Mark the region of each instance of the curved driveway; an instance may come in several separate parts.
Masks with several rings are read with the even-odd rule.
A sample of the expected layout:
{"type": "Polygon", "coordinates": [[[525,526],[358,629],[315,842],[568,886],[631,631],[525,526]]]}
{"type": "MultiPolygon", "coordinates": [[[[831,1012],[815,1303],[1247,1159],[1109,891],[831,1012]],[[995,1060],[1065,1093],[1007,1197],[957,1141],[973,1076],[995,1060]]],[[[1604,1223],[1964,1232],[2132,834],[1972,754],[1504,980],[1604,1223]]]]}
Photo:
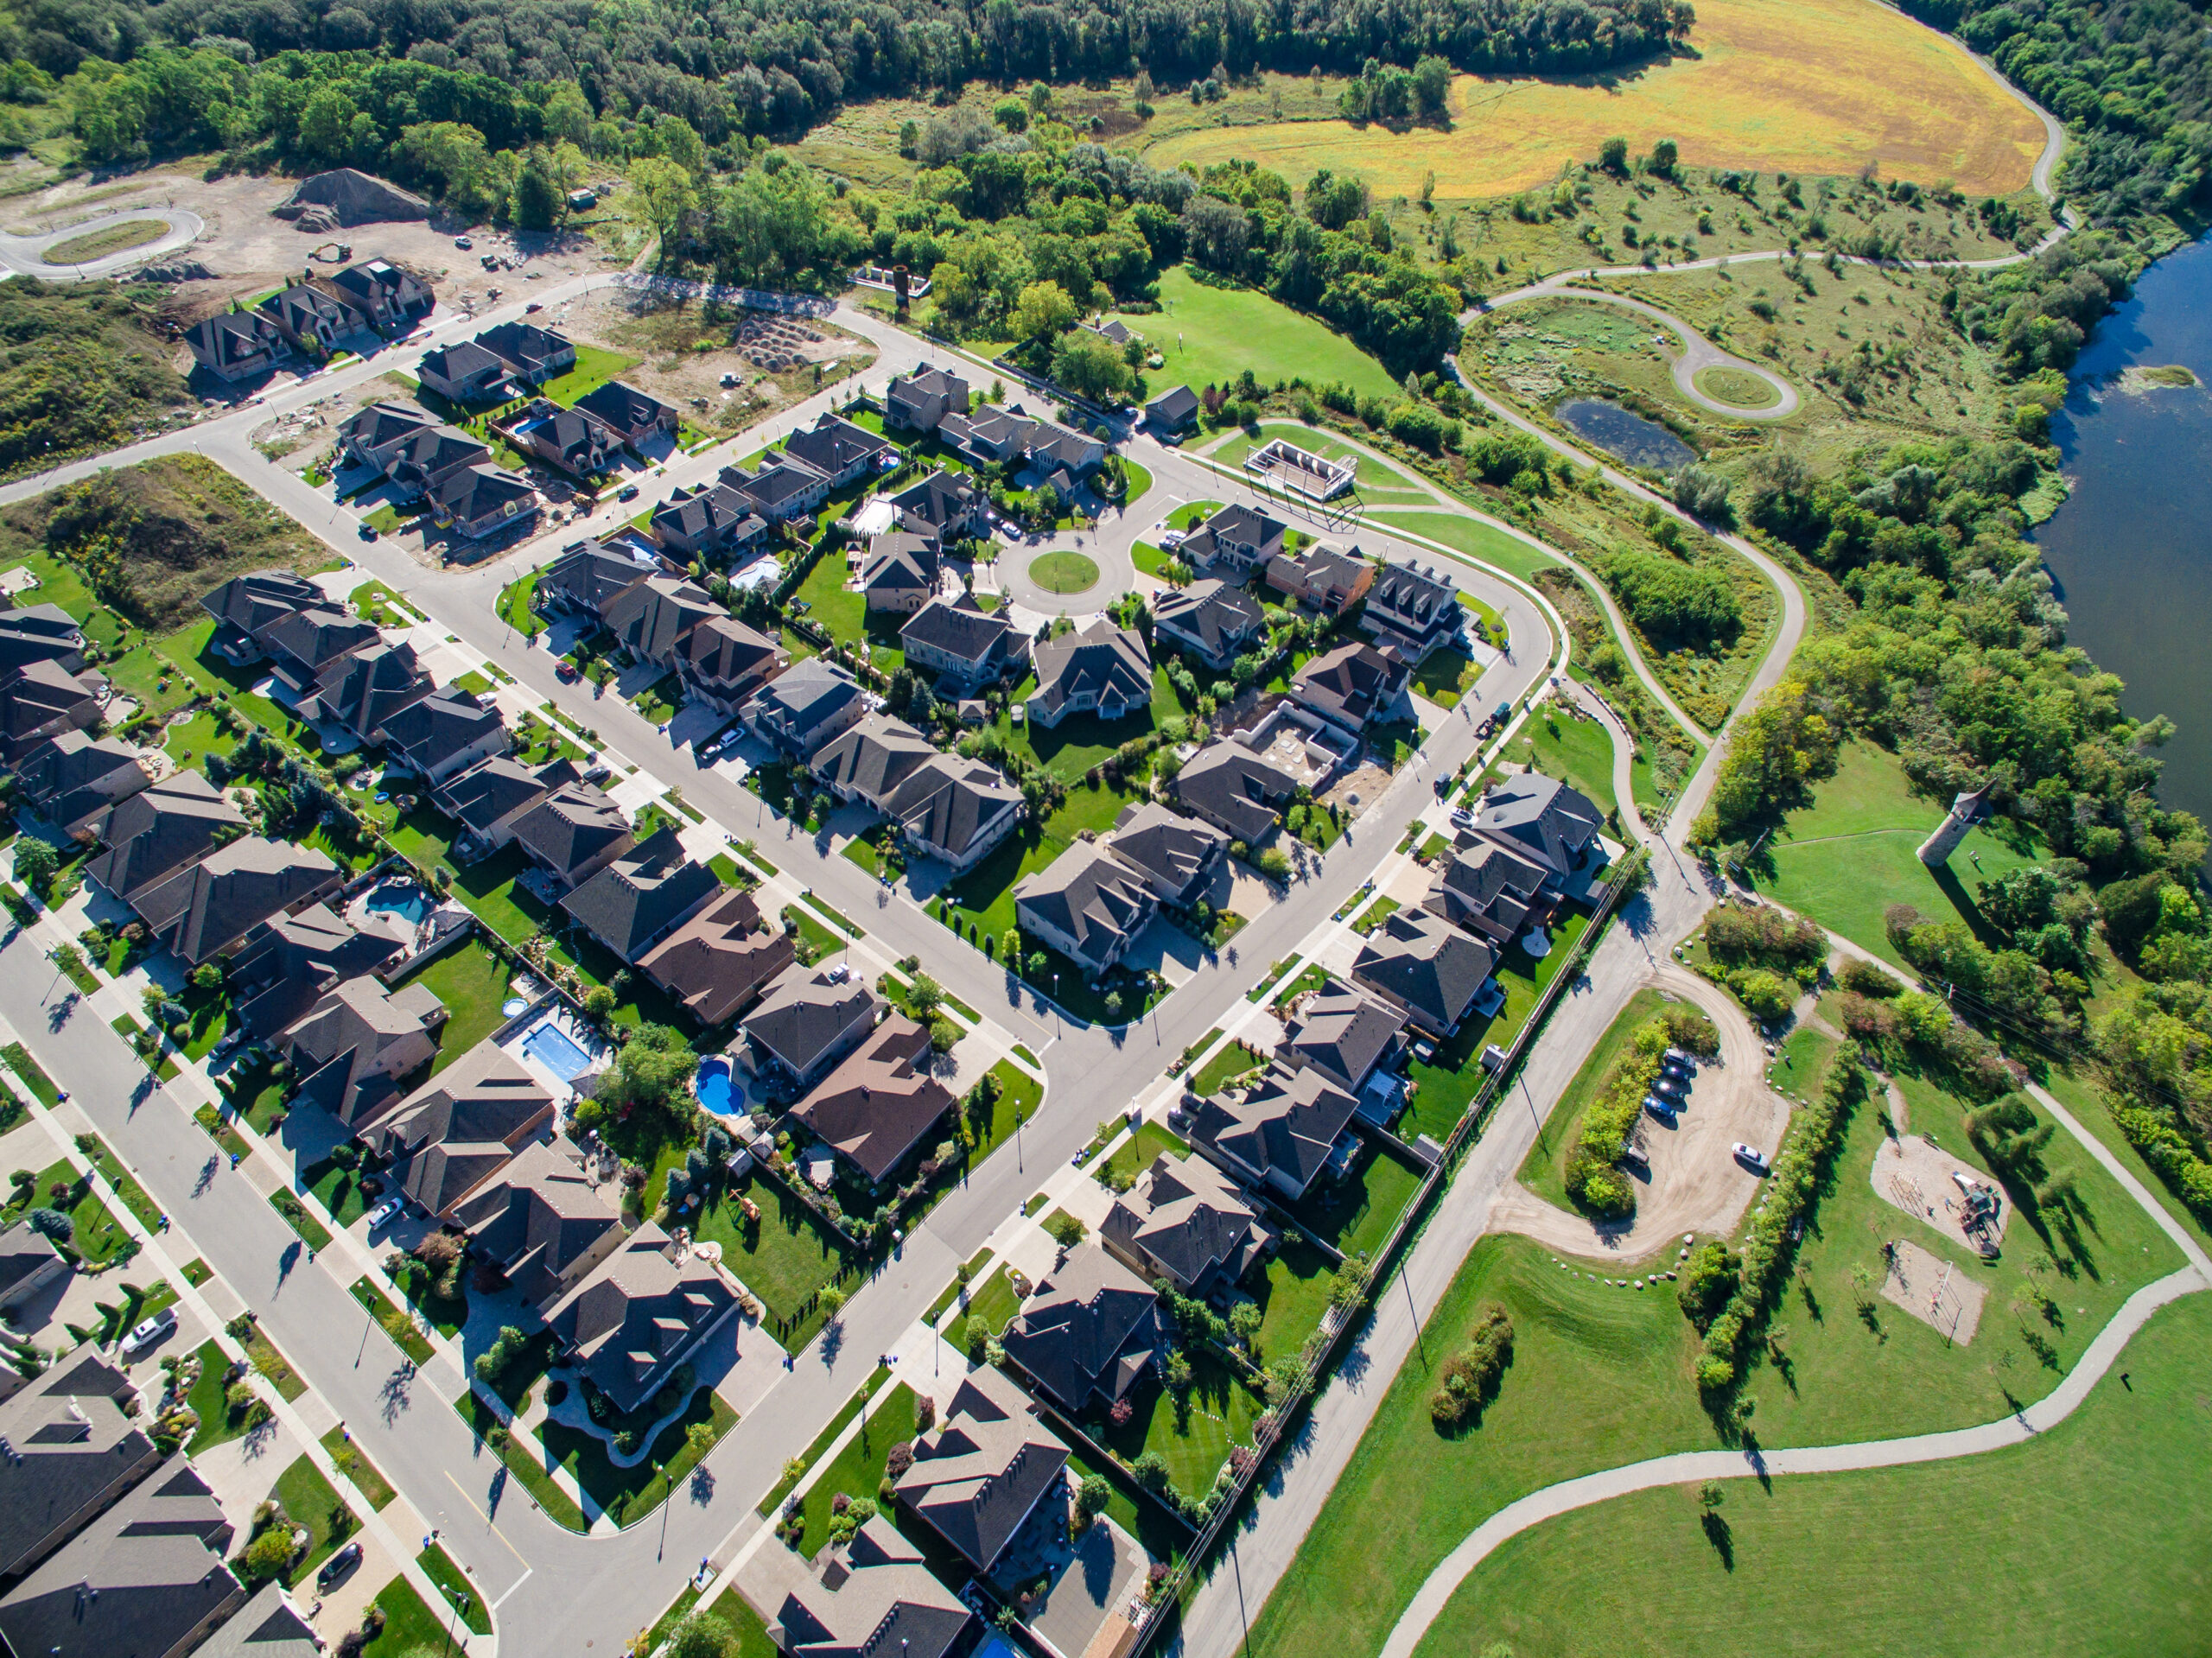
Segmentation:
{"type": "Polygon", "coordinates": [[[168,206],[130,210],[105,215],[54,231],[28,237],[0,234],[0,270],[57,283],[97,279],[188,246],[204,232],[204,221],[194,213],[168,206]],[[163,235],[148,243],[82,264],[48,264],[42,256],[49,248],[121,224],[147,219],[160,219],[168,226],[163,235]]]}

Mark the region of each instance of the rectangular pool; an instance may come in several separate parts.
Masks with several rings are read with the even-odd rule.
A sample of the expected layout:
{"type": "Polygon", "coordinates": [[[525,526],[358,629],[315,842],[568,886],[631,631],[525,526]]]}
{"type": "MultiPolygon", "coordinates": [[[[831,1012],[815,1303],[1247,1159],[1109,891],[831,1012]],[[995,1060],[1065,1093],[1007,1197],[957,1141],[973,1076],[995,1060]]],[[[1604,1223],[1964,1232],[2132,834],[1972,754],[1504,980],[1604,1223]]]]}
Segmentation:
{"type": "Polygon", "coordinates": [[[524,1037],[521,1046],[525,1054],[547,1068],[563,1082],[572,1082],[591,1066],[588,1055],[567,1034],[550,1021],[537,1026],[524,1037]]]}

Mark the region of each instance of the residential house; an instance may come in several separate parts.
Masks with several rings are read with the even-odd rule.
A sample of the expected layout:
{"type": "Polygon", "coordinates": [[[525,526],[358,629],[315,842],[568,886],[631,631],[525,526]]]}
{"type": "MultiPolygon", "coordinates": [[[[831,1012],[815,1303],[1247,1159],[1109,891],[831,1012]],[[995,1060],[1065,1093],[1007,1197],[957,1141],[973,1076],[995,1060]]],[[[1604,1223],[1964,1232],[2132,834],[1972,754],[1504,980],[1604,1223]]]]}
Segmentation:
{"type": "Polygon", "coordinates": [[[371,975],[341,981],[325,993],[302,1016],[270,1039],[270,1045],[289,1064],[299,1080],[294,1098],[321,1106],[342,1125],[359,1134],[370,1129],[401,1102],[399,1082],[433,1062],[437,1053],[436,1035],[449,1014],[429,987],[418,980],[394,994],[371,975]]]}
{"type": "Polygon", "coordinates": [[[310,284],[296,283],[264,299],[257,308],[297,350],[316,358],[327,357],[347,340],[369,327],[365,314],[351,305],[310,284]]]}
{"type": "Polygon", "coordinates": [[[1378,647],[1390,651],[1408,663],[1417,664],[1433,651],[1462,639],[1465,612],[1451,579],[1433,568],[1393,562],[1379,571],[1368,594],[1363,616],[1378,647]]]}
{"type": "Polygon", "coordinates": [[[1378,1066],[1387,1066],[1397,1053],[1406,1017],[1397,1009],[1358,991],[1332,982],[1306,995],[1298,1013],[1288,1021],[1285,1039],[1277,1050],[1278,1059],[1296,1068],[1315,1070],[1339,1088],[1357,1096],[1378,1066]]]}
{"type": "Polygon", "coordinates": [[[1154,1288],[1096,1245],[1078,1246],[1051,1274],[1039,1281],[1031,1298],[1001,1337],[1004,1351],[1047,1397],[1070,1415],[1081,1414],[1095,1397],[1110,1405],[1128,1394],[1164,1356],[1173,1340],[1159,1314],[1154,1288]]]}
{"type": "Polygon", "coordinates": [[[311,1625],[291,1604],[280,1581],[267,1581],[242,1608],[229,1617],[196,1651],[193,1658],[321,1658],[325,1643],[311,1625]]]}
{"type": "Polygon", "coordinates": [[[913,855],[937,859],[950,865],[956,873],[967,871],[998,845],[1020,823],[1027,809],[1020,791],[996,770],[982,761],[939,753],[911,774],[888,798],[887,811],[899,822],[906,845],[913,855]]]}
{"type": "Polygon", "coordinates": [[[601,613],[602,623],[638,661],[670,668],[676,663],[682,640],[700,621],[727,614],[705,589],[681,577],[652,574],[607,599],[601,613]]]}
{"type": "Polygon", "coordinates": [[[925,435],[934,433],[946,413],[966,416],[970,403],[969,383],[958,376],[932,365],[910,375],[895,377],[888,383],[884,399],[884,420],[888,427],[925,435]]]}
{"type": "Polygon", "coordinates": [[[1117,347],[1124,347],[1133,341],[1141,344],[1144,337],[1118,319],[1108,319],[1097,323],[1084,323],[1080,326],[1084,331],[1097,336],[1117,347]]]}
{"type": "Polygon", "coordinates": [[[1153,664],[1141,637],[1132,630],[1116,626],[1109,618],[1100,617],[1083,630],[1063,634],[1035,645],[1033,654],[1038,685],[1026,704],[1029,721],[1051,728],[1071,714],[1093,712],[1103,721],[1114,721],[1149,705],[1153,692],[1153,664]]]}
{"type": "Polygon", "coordinates": [[[791,1112],[791,1117],[847,1161],[873,1187],[891,1182],[954,1107],[954,1096],[938,1077],[922,1066],[931,1051],[929,1032],[904,1013],[893,1013],[873,1028],[852,1053],[791,1112]]]}
{"type": "Polygon", "coordinates": [[[724,466],[717,475],[720,482],[740,495],[755,513],[771,523],[779,523],[818,511],[831,489],[828,477],[798,458],[774,451],[759,472],[749,473],[737,465],[724,466]]]}
{"type": "Polygon", "coordinates": [[[66,729],[25,753],[15,767],[17,800],[68,837],[82,835],[120,802],[149,788],[152,779],[138,761],[137,751],[117,740],[89,737],[79,730],[66,729]]]}
{"type": "MultiPolygon", "coordinates": [[[[1039,1507],[1065,1500],[1070,1447],[1039,1420],[1035,1406],[1003,1372],[988,1365],[971,1369],[957,1383],[937,1425],[912,1441],[912,1463],[893,1486],[896,1500],[956,1549],[975,1571],[988,1574],[1039,1507]]],[[[1045,1512],[1058,1519],[1058,1509],[1047,1506],[1045,1512]]]]}
{"type": "MultiPolygon", "coordinates": [[[[391,481],[402,499],[416,499],[431,492],[464,469],[488,462],[491,452],[484,443],[457,428],[437,422],[413,405],[385,403],[368,406],[340,428],[340,448],[342,464],[372,467],[391,481]]],[[[330,603],[319,591],[305,603],[330,603]]]]}
{"type": "Polygon", "coordinates": [[[1213,1165],[1196,1157],[1161,1153],[1116,1201],[1098,1231],[1102,1246],[1148,1283],[1166,1279],[1179,1294],[1205,1300],[1238,1284],[1278,1240],[1274,1229],[1262,1220],[1247,1197],[1213,1165]]]}
{"type": "Polygon", "coordinates": [[[1517,857],[1542,869],[1547,890],[1571,893],[1585,886],[1609,861],[1600,839],[1601,815],[1589,798],[1562,781],[1534,771],[1494,783],[1484,797],[1474,823],[1475,835],[1506,848],[1517,857]]]}
{"type": "Polygon", "coordinates": [[[1201,1100],[1192,1112],[1192,1143],[1218,1159],[1231,1172],[1253,1185],[1268,1187],[1284,1199],[1296,1202],[1322,1172],[1357,1109],[1356,1096],[1315,1070],[1294,1070],[1280,1063],[1270,1065],[1258,1082],[1241,1089],[1201,1100]]]}
{"type": "Polygon", "coordinates": [[[1296,778],[1234,740],[1222,740],[1208,745],[1185,764],[1170,785],[1175,798],[1182,806],[1248,846],[1256,844],[1278,827],[1281,810],[1293,799],[1300,785],[1296,778]]]}
{"type": "Polygon", "coordinates": [[[434,308],[434,293],[429,284],[410,272],[382,259],[372,259],[346,267],[329,277],[310,276],[310,282],[364,315],[371,327],[386,338],[405,332],[434,308]]]}
{"type": "Polygon", "coordinates": [[[1497,958],[1495,950],[1423,909],[1400,909],[1364,941],[1354,964],[1353,977],[1359,984],[1401,1011],[1414,1026],[1440,1039],[1452,1034],[1490,982],[1497,958]]]}
{"type": "Polygon", "coordinates": [[[1288,527],[1268,514],[1240,504],[1222,507],[1186,535],[1176,550],[1179,557],[1195,568],[1222,568],[1235,572],[1241,581],[1282,552],[1288,527]]]}
{"type": "Polygon", "coordinates": [[[545,382],[575,368],[577,360],[575,345],[563,335],[526,321],[510,321],[477,333],[474,343],[497,356],[517,381],[532,387],[542,386],[545,382]]]}
{"type": "Polygon", "coordinates": [[[889,531],[872,537],[861,569],[861,588],[868,611],[912,615],[934,597],[941,577],[937,543],[931,538],[899,531],[889,531]]]}
{"type": "Polygon", "coordinates": [[[550,1144],[537,1140],[523,1146],[494,1180],[481,1185],[452,1207],[451,1223],[465,1233],[472,1259],[496,1267],[527,1304],[544,1314],[603,1261],[625,1236],[619,1208],[594,1186],[582,1167],[581,1155],[567,1140],[557,1138],[550,1144]]]}
{"type": "Polygon", "coordinates": [[[755,511],[753,502],[735,490],[719,483],[695,490],[679,487],[650,519],[650,528],[662,547],[705,562],[745,562],[766,547],[772,526],[755,511]]]}
{"type": "Polygon", "coordinates": [[[1029,638],[999,613],[984,613],[965,596],[950,601],[932,598],[900,628],[901,645],[908,666],[941,677],[940,683],[957,689],[970,690],[1026,673],[1029,659],[1029,638]]]}
{"type": "Polygon", "coordinates": [[[678,410],[673,406],[617,380],[609,380],[576,401],[572,406],[610,428],[632,451],[645,459],[644,446],[663,436],[673,441],[679,426],[678,410]]]}
{"type": "Polygon", "coordinates": [[[760,690],[747,707],[746,719],[757,735],[798,759],[806,759],[868,712],[868,698],[848,670],[816,656],[795,664],[760,690]]]}
{"type": "Polygon", "coordinates": [[[1387,721],[1402,708],[1411,677],[1405,661],[1354,640],[1310,660],[1293,678],[1291,693],[1294,702],[1357,737],[1371,723],[1387,721]]]}
{"type": "Polygon", "coordinates": [[[767,1629],[769,1637],[785,1658],[951,1658],[964,1648],[974,1617],[964,1602],[930,1571],[920,1552],[879,1515],[864,1521],[845,1543],[827,1547],[817,1567],[800,1570],[767,1629]]]}
{"type": "Polygon", "coordinates": [[[714,1264],[690,1252],[679,1263],[673,1242],[658,1224],[649,1220],[632,1231],[544,1316],[562,1355],[575,1366],[588,1387],[605,1395],[620,1413],[633,1412],[645,1402],[737,1305],[735,1289],[714,1264]]]}
{"type": "Polygon", "coordinates": [[[1115,857],[1137,873],[1162,902],[1185,909],[1202,896],[1227,856],[1228,835],[1217,829],[1177,814],[1159,803],[1147,801],[1124,806],[1103,842],[1115,857]]]}
{"type": "Polygon", "coordinates": [[[38,604],[0,609],[0,671],[36,662],[52,662],[71,674],[83,671],[85,638],[75,619],[54,604],[38,604]]]}
{"type": "Polygon", "coordinates": [[[467,840],[488,851],[501,848],[515,839],[515,826],[521,817],[560,787],[580,780],[574,762],[560,758],[534,768],[509,754],[498,754],[430,786],[431,797],[443,813],[459,822],[467,840]]]}
{"type": "Polygon", "coordinates": [[[1202,402],[1187,384],[1178,384],[1144,404],[1145,429],[1155,437],[1165,437],[1181,433],[1195,424],[1202,402]]]}
{"type": "Polygon", "coordinates": [[[816,777],[842,801],[861,800],[879,812],[889,812],[889,800],[908,777],[937,755],[938,751],[925,734],[895,717],[880,712],[868,714],[816,753],[810,765],[816,777]]]}
{"type": "Polygon", "coordinates": [[[1052,421],[1029,416],[1019,403],[1004,409],[985,404],[972,416],[946,414],[939,422],[938,435],[972,460],[993,465],[1024,465],[1065,494],[1071,494],[1077,483],[1097,471],[1105,458],[1103,441],[1052,421]]]}
{"type": "Polygon", "coordinates": [[[296,911],[339,890],[344,873],[331,859],[316,848],[249,835],[232,842],[145,891],[134,906],[156,943],[170,949],[191,967],[232,950],[255,926],[279,914],[296,911]]]}
{"type": "Polygon", "coordinates": [[[578,614],[599,619],[607,600],[660,568],[654,561],[589,538],[569,546],[540,571],[531,596],[533,609],[548,615],[578,614]]]}
{"type": "Polygon", "coordinates": [[[371,622],[346,607],[323,600],[282,617],[265,630],[264,639],[277,680],[294,702],[309,697],[343,660],[358,651],[383,643],[380,631],[371,622]]]}
{"type": "Polygon", "coordinates": [[[431,694],[435,684],[408,643],[387,644],[378,640],[335,664],[319,683],[313,696],[300,704],[301,714],[312,720],[326,720],[343,727],[364,742],[379,742],[387,721],[431,694]]]}
{"type": "Polygon", "coordinates": [[[607,428],[585,415],[537,397],[506,426],[507,434],[518,448],[554,465],[578,480],[591,480],[610,472],[617,463],[621,444],[607,428]]]}
{"type": "MultiPolygon", "coordinates": [[[[339,470],[366,466],[384,473],[390,470],[389,456],[423,433],[436,429],[441,423],[425,410],[412,403],[381,401],[365,405],[338,427],[339,470]]],[[[234,579],[201,600],[221,620],[257,635],[259,629],[252,606],[274,607],[282,594],[289,600],[282,608],[296,609],[326,600],[320,588],[285,571],[260,571],[234,579]]]]}
{"type": "MultiPolygon", "coordinates": [[[[21,1391],[0,1404],[0,1441],[10,1449],[0,1459],[0,1587],[17,1583],[159,1465],[160,1457],[142,1426],[122,1407],[133,1388],[127,1374],[100,1358],[90,1345],[53,1362],[21,1391]]],[[[20,1222],[10,1232],[29,1230],[20,1222]]]]}
{"type": "MultiPolygon", "coordinates": [[[[270,654],[271,637],[279,625],[302,610],[328,606],[328,599],[316,584],[286,569],[263,569],[233,577],[203,596],[200,604],[217,622],[210,644],[229,661],[244,667],[270,654]]],[[[404,425],[403,406],[377,403],[364,410],[349,429],[372,415],[404,425]]],[[[416,430],[429,417],[407,428],[416,430]]]]}
{"type": "Polygon", "coordinates": [[[719,613],[699,622],[684,635],[676,651],[675,664],[689,694],[707,701],[726,715],[734,714],[760,689],[790,667],[790,653],[780,643],[728,615],[719,613]]]}
{"type": "Polygon", "coordinates": [[[980,537],[988,531],[990,505],[988,492],[960,473],[939,469],[889,498],[899,529],[932,537],[940,544],[980,537]]]}
{"type": "Polygon", "coordinates": [[[211,1490],[188,1461],[181,1459],[150,1474],[0,1599],[0,1637],[12,1654],[48,1658],[183,1658],[246,1600],[246,1592],[225,1563],[235,1532],[211,1490]]]}
{"type": "Polygon", "coordinates": [[[440,689],[383,717],[379,728],[389,761],[435,785],[508,749],[509,737],[499,711],[494,703],[454,683],[440,689]]]}
{"type": "Polygon", "coordinates": [[[1325,543],[1313,543],[1299,555],[1279,554],[1267,561],[1265,583],[1291,603],[1307,607],[1329,618],[1338,617],[1367,599],[1376,577],[1376,564],[1359,555],[1356,547],[1349,553],[1325,543]]]}
{"type": "Polygon", "coordinates": [[[0,765],[11,765],[37,746],[66,731],[86,732],[101,720],[105,684],[96,673],[73,674],[51,658],[32,660],[0,670],[0,765]]]}
{"type": "Polygon", "coordinates": [[[713,872],[686,856],[674,829],[664,827],[647,839],[619,854],[561,899],[560,907],[627,964],[635,965],[643,955],[723,889],[713,872]]]}
{"type": "Polygon", "coordinates": [[[447,397],[463,404],[502,399],[508,393],[508,365],[497,354],[474,341],[457,340],[423,353],[417,371],[422,384],[447,397]]]}
{"type": "Polygon", "coordinates": [[[17,1219],[0,1228],[0,1311],[11,1323],[20,1324],[18,1316],[33,1298],[43,1292],[66,1283],[71,1274],[72,1264],[47,1236],[30,1226],[26,1220],[17,1219]]]}
{"type": "Polygon", "coordinates": [[[550,1092],[518,1062],[487,1037],[365,1127],[359,1135],[372,1151],[391,1165],[386,1182],[423,1211],[442,1221],[453,1222],[465,1202],[499,1178],[523,1148],[550,1134],[555,1121],[556,1102],[550,1092]]]}
{"type": "Polygon", "coordinates": [[[652,982],[678,1000],[703,1025],[711,1028],[730,1021],[758,998],[764,988],[795,962],[795,947],[790,937],[766,921],[750,894],[731,890],[639,957],[637,967],[652,982]]]}
{"type": "Polygon", "coordinates": [[[1472,932],[1501,951],[1527,928],[1548,919],[1552,907],[1546,895],[1547,868],[1502,844],[1470,835],[1433,877],[1422,908],[1472,932]]]}
{"type": "Polygon", "coordinates": [[[185,768],[120,801],[98,823],[96,833],[105,848],[85,866],[85,876],[125,904],[132,904],[151,886],[208,854],[223,840],[245,833],[245,816],[200,772],[185,768]]]}
{"type": "Polygon", "coordinates": [[[757,1007],[742,1019],[743,1041],[731,1051],[742,1051],[756,1067],[765,1064],[779,1069],[804,1089],[858,1043],[874,1025],[882,1005],[860,976],[830,969],[809,969],[794,967],[772,986],[757,1007]]]}
{"type": "Polygon", "coordinates": [[[291,344],[272,318],[258,312],[224,312],[205,319],[186,333],[184,339],[197,365],[226,383],[234,383],[264,374],[293,357],[291,344]]]}
{"type": "Polygon", "coordinates": [[[885,460],[896,460],[896,446],[840,416],[825,411],[817,417],[814,426],[791,434],[784,442],[784,454],[800,460],[829,479],[831,489],[841,488],[874,471],[885,460]]]}
{"type": "Polygon", "coordinates": [[[1157,899],[1145,879],[1097,845],[1077,841],[1046,867],[1021,878],[1014,887],[1018,921],[1023,931],[1045,941],[1096,980],[1118,962],[1157,906],[1157,899]]]}
{"type": "Polygon", "coordinates": [[[289,915],[279,913],[251,931],[232,962],[229,980],[232,1004],[245,1029],[257,1040],[274,1045],[339,984],[373,972],[403,952],[402,942],[383,931],[359,931],[319,901],[289,915]]]}
{"type": "Polygon", "coordinates": [[[526,478],[497,467],[477,464],[456,473],[432,492],[432,516],[436,524],[464,540],[480,540],[506,530],[524,529],[535,522],[540,510],[537,492],[526,478]]]}
{"type": "Polygon", "coordinates": [[[1226,670],[1239,655],[1266,641],[1267,631],[1262,607],[1241,587],[1207,578],[1183,588],[1166,588],[1155,598],[1153,607],[1156,641],[1163,637],[1215,670],[1226,670]]]}

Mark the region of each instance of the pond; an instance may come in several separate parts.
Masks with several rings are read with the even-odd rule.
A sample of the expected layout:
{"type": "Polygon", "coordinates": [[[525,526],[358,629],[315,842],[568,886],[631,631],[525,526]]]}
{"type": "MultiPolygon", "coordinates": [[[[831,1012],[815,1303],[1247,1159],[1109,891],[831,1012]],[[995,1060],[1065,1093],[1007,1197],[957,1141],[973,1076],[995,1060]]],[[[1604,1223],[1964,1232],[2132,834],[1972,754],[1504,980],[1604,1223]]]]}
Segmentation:
{"type": "Polygon", "coordinates": [[[1610,401],[1584,397],[1564,401],[1554,411],[1557,418],[1577,435],[1630,466],[1670,472],[1698,459],[1695,451],[1664,427],[1610,401]]]}

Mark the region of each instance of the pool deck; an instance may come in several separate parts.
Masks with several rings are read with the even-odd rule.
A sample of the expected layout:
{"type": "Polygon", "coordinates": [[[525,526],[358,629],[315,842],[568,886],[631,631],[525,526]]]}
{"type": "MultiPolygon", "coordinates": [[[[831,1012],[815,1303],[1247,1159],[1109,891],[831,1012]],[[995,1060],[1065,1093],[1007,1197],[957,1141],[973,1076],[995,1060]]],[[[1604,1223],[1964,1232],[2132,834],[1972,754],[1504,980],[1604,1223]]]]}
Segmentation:
{"type": "Polygon", "coordinates": [[[566,1077],[525,1046],[538,1031],[550,1028],[575,1046],[584,1058],[584,1065],[573,1075],[584,1076],[601,1067],[607,1056],[606,1045],[576,1019],[556,1008],[530,1022],[499,1044],[502,1049],[551,1091],[556,1100],[565,1102],[574,1098],[573,1077],[566,1077]]]}

